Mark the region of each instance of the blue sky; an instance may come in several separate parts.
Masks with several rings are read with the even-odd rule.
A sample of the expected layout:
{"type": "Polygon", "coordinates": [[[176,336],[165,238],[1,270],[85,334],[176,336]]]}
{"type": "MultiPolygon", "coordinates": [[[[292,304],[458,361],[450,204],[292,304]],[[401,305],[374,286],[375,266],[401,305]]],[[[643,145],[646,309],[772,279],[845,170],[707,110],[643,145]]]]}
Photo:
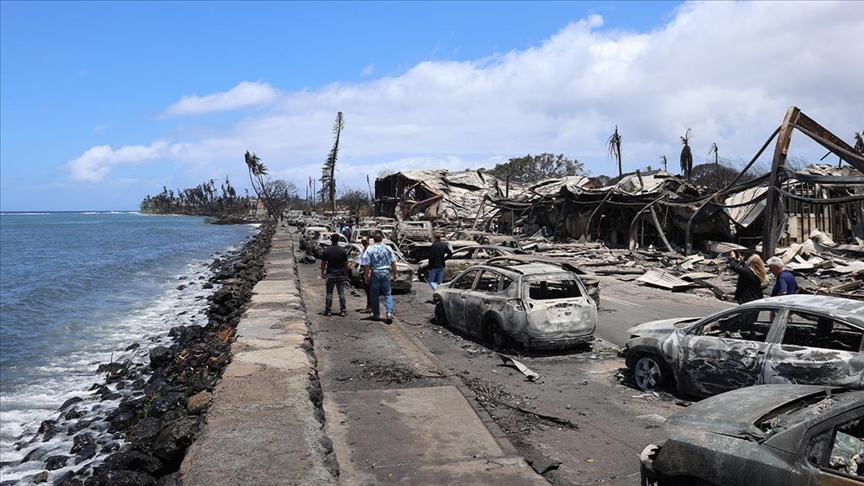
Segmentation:
{"type": "MultiPolygon", "coordinates": [[[[622,135],[625,171],[657,164],[662,153],[675,160],[680,149],[678,138],[690,126],[698,163],[714,142],[732,160],[749,159],[780,122],[787,106],[795,105],[848,141],[864,124],[864,2],[364,2],[4,2],[0,2],[0,211],[136,209],[144,195],[229,176],[237,187],[245,187],[244,150],[257,152],[274,177],[294,181],[302,194],[309,177],[320,177],[320,166],[332,145],[331,129],[337,110],[346,116],[337,174],[339,188],[365,187],[366,176],[407,169],[487,167],[525,153],[554,152],[580,160],[593,175],[614,172],[602,144],[617,124],[622,135]]],[[[817,160],[823,153],[812,144],[795,138],[791,154],[817,160]]]]}

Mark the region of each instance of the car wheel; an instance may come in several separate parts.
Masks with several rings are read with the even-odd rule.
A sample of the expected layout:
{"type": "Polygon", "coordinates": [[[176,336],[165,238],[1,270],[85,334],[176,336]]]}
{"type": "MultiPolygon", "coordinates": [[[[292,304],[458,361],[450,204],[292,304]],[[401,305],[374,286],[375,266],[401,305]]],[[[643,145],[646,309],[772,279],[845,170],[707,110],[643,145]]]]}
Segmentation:
{"type": "Polygon", "coordinates": [[[446,316],[446,314],[443,303],[439,300],[435,307],[435,323],[441,326],[446,326],[448,323],[446,316]]]}
{"type": "Polygon", "coordinates": [[[504,331],[502,327],[497,320],[490,318],[485,321],[483,327],[483,337],[484,343],[488,346],[499,349],[502,349],[510,346],[510,340],[508,335],[504,331]]]}
{"type": "Polygon", "coordinates": [[[657,360],[651,356],[643,356],[635,364],[633,371],[634,380],[636,385],[640,390],[647,391],[653,391],[662,385],[664,378],[663,370],[657,360]]]}

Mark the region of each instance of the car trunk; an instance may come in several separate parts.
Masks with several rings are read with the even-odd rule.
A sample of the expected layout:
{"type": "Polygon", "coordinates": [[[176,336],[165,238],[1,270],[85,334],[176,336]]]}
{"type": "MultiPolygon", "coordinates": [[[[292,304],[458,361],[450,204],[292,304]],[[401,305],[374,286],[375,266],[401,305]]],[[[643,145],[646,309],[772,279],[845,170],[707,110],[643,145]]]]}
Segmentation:
{"type": "Polygon", "coordinates": [[[593,303],[585,294],[575,280],[567,279],[557,279],[544,276],[537,279],[526,280],[523,290],[523,297],[528,309],[529,332],[534,330],[546,333],[579,334],[592,332],[596,321],[596,309],[593,303]]]}

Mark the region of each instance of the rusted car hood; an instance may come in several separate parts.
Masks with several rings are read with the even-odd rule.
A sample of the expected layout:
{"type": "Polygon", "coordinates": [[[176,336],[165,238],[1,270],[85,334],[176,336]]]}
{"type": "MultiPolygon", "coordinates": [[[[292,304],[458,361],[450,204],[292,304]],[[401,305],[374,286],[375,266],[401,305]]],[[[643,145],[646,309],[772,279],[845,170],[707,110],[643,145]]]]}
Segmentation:
{"type": "Polygon", "coordinates": [[[683,329],[688,327],[697,321],[702,318],[694,317],[689,318],[678,318],[653,321],[637,325],[629,328],[627,332],[632,336],[635,335],[644,337],[649,335],[657,337],[668,335],[678,329],[683,329]]]}
{"type": "MultiPolygon", "coordinates": [[[[692,405],[685,410],[669,417],[666,422],[667,433],[672,437],[675,433],[691,436],[695,430],[761,442],[771,435],[780,431],[775,428],[769,433],[763,432],[756,425],[762,418],[786,404],[806,397],[823,393],[832,387],[809,385],[757,385],[728,392],[708,398],[692,405]]],[[[783,426],[791,426],[792,422],[787,422],[783,426]]]]}

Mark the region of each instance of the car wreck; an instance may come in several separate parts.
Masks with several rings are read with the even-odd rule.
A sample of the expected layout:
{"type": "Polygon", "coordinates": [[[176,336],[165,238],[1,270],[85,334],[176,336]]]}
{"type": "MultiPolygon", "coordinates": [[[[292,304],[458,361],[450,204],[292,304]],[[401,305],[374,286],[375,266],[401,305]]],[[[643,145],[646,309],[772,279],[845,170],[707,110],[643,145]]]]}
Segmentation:
{"type": "Polygon", "coordinates": [[[690,318],[655,321],[635,326],[628,331],[631,335],[623,352],[637,387],[643,390],[652,390],[666,382],[674,382],[679,393],[700,396],[707,396],[756,384],[789,383],[840,386],[863,389],[864,382],[864,302],[830,296],[790,295],[757,300],[701,318],[690,318]]]}
{"type": "Polygon", "coordinates": [[[591,341],[597,323],[597,308],[576,273],[564,271],[560,267],[541,263],[522,263],[503,266],[479,265],[466,269],[452,281],[438,286],[433,297],[436,302],[435,315],[436,321],[477,337],[489,346],[499,348],[517,346],[538,349],[560,349],[591,341]]]}
{"type": "MultiPolygon", "coordinates": [[[[391,248],[396,256],[396,263],[398,275],[398,279],[391,283],[393,292],[402,293],[410,292],[415,273],[414,268],[406,262],[404,258],[395,245],[389,240],[384,240],[383,244],[391,248]]],[[[358,244],[351,244],[346,247],[348,262],[348,280],[355,287],[362,288],[363,270],[360,264],[360,258],[363,248],[358,244]]]]}
{"type": "Polygon", "coordinates": [[[640,455],[642,484],[652,486],[689,485],[747,486],[752,485],[848,485],[864,483],[864,391],[801,385],[761,385],[728,392],[702,401],[666,419],[664,429],[668,438],[662,445],[648,445],[640,455]]]}

